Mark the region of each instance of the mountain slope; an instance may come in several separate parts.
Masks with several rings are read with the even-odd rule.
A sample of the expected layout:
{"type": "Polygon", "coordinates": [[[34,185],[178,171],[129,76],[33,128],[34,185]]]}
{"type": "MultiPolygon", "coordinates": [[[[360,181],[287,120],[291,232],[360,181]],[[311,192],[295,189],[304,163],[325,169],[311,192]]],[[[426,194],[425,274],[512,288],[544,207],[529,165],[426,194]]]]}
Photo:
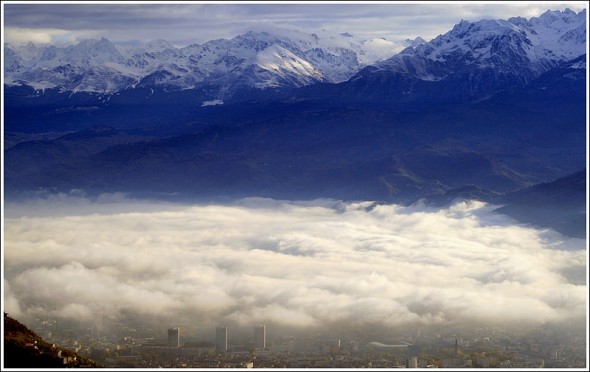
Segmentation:
{"type": "MultiPolygon", "coordinates": [[[[531,87],[497,94],[484,101],[440,107],[425,107],[419,110],[400,110],[374,106],[361,102],[343,106],[329,98],[294,101],[272,100],[202,107],[195,112],[201,122],[176,122],[175,128],[182,131],[154,137],[149,140],[122,138],[110,144],[96,133],[89,132],[83,143],[106,143],[102,150],[92,153],[88,145],[80,146],[77,153],[51,152],[68,144],[67,137],[44,142],[25,142],[6,150],[6,192],[43,187],[65,190],[81,188],[103,192],[124,191],[178,192],[186,195],[257,196],[304,198],[323,197],[401,201],[433,193],[439,193],[468,184],[497,192],[504,192],[565,175],[583,167],[585,163],[585,115],[584,97],[575,96],[556,99],[552,90],[531,87]],[[33,155],[55,164],[47,167],[29,166],[33,155]]],[[[569,90],[574,92],[580,81],[569,80],[569,90]]],[[[539,84],[552,84],[553,78],[545,77],[539,84]]],[[[558,82],[565,88],[565,81],[559,77],[558,82]]]]}
{"type": "Polygon", "coordinates": [[[48,343],[24,325],[16,320],[4,313],[4,367],[9,368],[98,368],[103,367],[92,360],[80,357],[74,352],[48,343]]]}

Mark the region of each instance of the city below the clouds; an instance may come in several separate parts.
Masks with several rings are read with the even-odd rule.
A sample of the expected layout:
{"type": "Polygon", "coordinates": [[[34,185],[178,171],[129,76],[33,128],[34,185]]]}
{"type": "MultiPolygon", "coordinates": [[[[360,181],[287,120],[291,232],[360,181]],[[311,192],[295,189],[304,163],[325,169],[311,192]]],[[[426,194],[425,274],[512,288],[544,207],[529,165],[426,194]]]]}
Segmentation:
{"type": "Polygon", "coordinates": [[[560,368],[585,370],[588,366],[588,216],[587,9],[581,3],[353,4],[206,4],[3,4],[3,188],[2,286],[4,319],[3,368],[75,367],[148,368],[560,368]]]}
{"type": "Polygon", "coordinates": [[[408,207],[324,200],[292,202],[248,198],[233,206],[209,205],[182,206],[175,203],[153,203],[106,195],[94,201],[82,196],[63,196],[9,205],[6,223],[6,246],[20,246],[20,250],[6,250],[8,281],[5,286],[5,310],[12,316],[22,320],[42,338],[109,367],[294,367],[387,367],[432,365],[442,367],[585,367],[585,240],[519,225],[480,202],[469,202],[442,209],[417,205],[408,207]],[[265,324],[266,343],[263,351],[255,351],[253,326],[265,324]],[[227,350],[216,349],[216,326],[227,326],[227,350]],[[173,348],[169,343],[168,329],[180,328],[173,348]],[[44,304],[42,313],[27,303],[31,301],[44,304]],[[34,249],[41,241],[49,248],[41,251],[34,249]]]}
{"type": "MultiPolygon", "coordinates": [[[[421,326],[401,327],[392,332],[385,332],[376,324],[374,329],[369,330],[347,327],[326,332],[320,328],[296,335],[274,331],[263,324],[254,324],[249,330],[244,326],[234,328],[223,325],[201,324],[184,327],[158,328],[135,322],[124,324],[109,324],[100,319],[91,323],[40,318],[31,324],[37,333],[54,342],[76,352],[79,357],[90,359],[107,368],[288,368],[331,368],[335,369],[364,368],[554,368],[585,368],[584,330],[573,324],[560,325],[561,329],[540,329],[517,332],[505,326],[481,327],[467,325],[430,327],[421,326]]],[[[12,359],[10,367],[18,365],[12,359]]]]}

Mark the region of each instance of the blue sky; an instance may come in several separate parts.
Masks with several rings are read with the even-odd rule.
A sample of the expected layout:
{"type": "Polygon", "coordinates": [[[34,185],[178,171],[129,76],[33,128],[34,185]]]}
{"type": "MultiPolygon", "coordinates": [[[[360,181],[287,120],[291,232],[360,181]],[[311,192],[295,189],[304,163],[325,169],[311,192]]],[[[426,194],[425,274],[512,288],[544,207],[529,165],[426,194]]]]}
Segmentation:
{"type": "Polygon", "coordinates": [[[448,31],[462,19],[473,21],[486,18],[506,19],[513,16],[523,16],[527,18],[538,16],[547,10],[563,10],[567,8],[577,11],[583,10],[587,3],[582,1],[558,2],[348,2],[294,2],[258,3],[205,2],[127,3],[122,2],[58,3],[36,3],[14,1],[3,3],[3,41],[14,43],[31,41],[44,43],[75,42],[82,39],[105,37],[116,43],[142,43],[149,40],[164,39],[179,47],[219,38],[230,38],[261,25],[267,25],[299,30],[310,33],[324,29],[335,32],[348,32],[366,39],[381,37],[394,41],[420,36],[428,40],[448,31]]]}

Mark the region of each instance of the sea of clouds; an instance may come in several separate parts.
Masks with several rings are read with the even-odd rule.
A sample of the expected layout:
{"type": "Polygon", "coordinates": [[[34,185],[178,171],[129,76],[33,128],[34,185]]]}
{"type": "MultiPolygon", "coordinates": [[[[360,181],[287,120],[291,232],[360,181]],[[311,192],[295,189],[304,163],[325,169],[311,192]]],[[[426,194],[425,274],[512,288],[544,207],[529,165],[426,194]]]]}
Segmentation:
{"type": "Polygon", "coordinates": [[[339,324],[382,324],[386,327],[407,324],[450,324],[462,322],[525,324],[546,324],[585,319],[587,295],[586,276],[586,240],[569,238],[554,232],[520,225],[505,216],[492,213],[494,207],[481,202],[460,202],[447,209],[433,209],[422,206],[381,205],[370,202],[347,203],[331,200],[299,202],[249,198],[230,204],[189,205],[134,201],[119,194],[91,201],[83,197],[67,196],[5,206],[4,235],[4,310],[16,318],[43,316],[91,321],[99,315],[113,321],[127,316],[161,318],[172,324],[173,319],[214,324],[225,322],[246,325],[262,322],[293,327],[339,324]]]}

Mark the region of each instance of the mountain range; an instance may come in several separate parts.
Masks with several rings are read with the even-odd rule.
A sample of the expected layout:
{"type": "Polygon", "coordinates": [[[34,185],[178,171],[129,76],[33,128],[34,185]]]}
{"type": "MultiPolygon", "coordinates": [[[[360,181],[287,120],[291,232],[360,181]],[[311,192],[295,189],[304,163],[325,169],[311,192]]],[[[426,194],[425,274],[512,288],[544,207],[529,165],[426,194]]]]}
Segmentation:
{"type": "Polygon", "coordinates": [[[502,20],[461,21],[450,31],[431,40],[407,40],[399,54],[393,50],[400,47],[382,39],[360,41],[350,34],[306,33],[288,30],[252,31],[229,40],[221,39],[177,49],[162,39],[134,49],[115,46],[106,39],[83,41],[74,46],[5,46],[5,190],[8,196],[41,189],[61,191],[81,188],[91,193],[119,191],[150,196],[177,195],[186,199],[231,198],[254,195],[281,198],[318,198],[364,199],[409,203],[426,196],[452,194],[454,190],[479,190],[478,195],[506,195],[583,170],[586,165],[586,11],[548,11],[539,17],[502,20]]]}
{"type": "MultiPolygon", "coordinates": [[[[264,89],[282,87],[298,87],[321,82],[338,83],[348,80],[366,66],[374,65],[363,73],[404,73],[425,81],[436,81],[463,74],[483,70],[495,75],[497,80],[525,83],[558,64],[584,54],[586,33],[585,11],[577,13],[567,10],[563,12],[547,12],[535,19],[513,18],[506,20],[484,20],[477,22],[462,21],[449,32],[428,42],[418,37],[405,43],[408,47],[391,58],[385,59],[395,46],[384,39],[358,40],[348,33],[331,34],[324,31],[310,35],[298,31],[279,29],[245,33],[230,40],[222,39],[177,48],[164,40],[152,41],[141,47],[131,48],[116,47],[108,39],[86,40],[66,47],[48,46],[37,46],[31,43],[18,47],[5,45],[5,82],[14,85],[29,85],[38,89],[57,87],[63,90],[77,92],[115,93],[126,89],[140,87],[157,87],[180,90],[207,87],[215,94],[214,99],[225,99],[241,87],[264,89]]],[[[480,82],[470,80],[468,89],[478,90],[480,82]]]]}
{"type": "MultiPolygon", "coordinates": [[[[216,99],[227,98],[240,87],[264,89],[282,87],[298,87],[319,82],[340,82],[348,79],[363,67],[384,58],[394,49],[401,46],[383,39],[371,40],[358,40],[349,34],[332,34],[325,31],[309,35],[298,31],[273,28],[268,31],[251,31],[230,40],[220,39],[178,48],[163,40],[152,41],[138,48],[118,47],[105,38],[98,40],[84,40],[77,44],[64,47],[50,46],[38,46],[32,43],[16,47],[5,44],[6,83],[14,85],[29,85],[37,89],[55,88],[75,92],[115,93],[129,88],[146,87],[157,87],[172,90],[181,90],[205,87],[212,90],[216,99]]],[[[403,46],[416,45],[424,41],[420,38],[404,41],[403,46]]]]}

